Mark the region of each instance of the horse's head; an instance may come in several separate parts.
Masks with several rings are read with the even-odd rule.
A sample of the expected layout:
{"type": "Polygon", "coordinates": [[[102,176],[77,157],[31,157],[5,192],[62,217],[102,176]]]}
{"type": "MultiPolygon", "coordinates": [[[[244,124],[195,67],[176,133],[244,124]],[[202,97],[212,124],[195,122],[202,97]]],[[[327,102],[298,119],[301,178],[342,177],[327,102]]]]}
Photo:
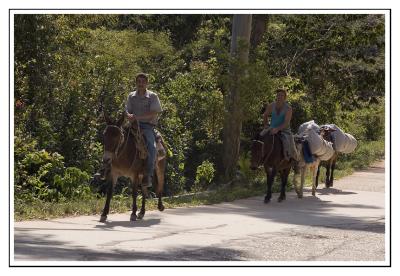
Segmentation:
{"type": "Polygon", "coordinates": [[[258,168],[265,161],[270,157],[273,150],[276,145],[277,138],[278,139],[279,139],[277,134],[272,134],[268,131],[265,132],[267,133],[258,134],[253,138],[251,148],[251,153],[250,168],[254,170],[258,168]]]}
{"type": "Polygon", "coordinates": [[[332,137],[331,133],[337,130],[331,126],[329,125],[323,125],[325,126],[321,126],[319,130],[320,133],[319,133],[322,138],[327,141],[332,142],[332,137]]]}
{"type": "Polygon", "coordinates": [[[103,133],[104,150],[103,157],[103,164],[107,165],[111,165],[112,160],[114,159],[119,149],[123,143],[124,137],[123,132],[121,126],[124,120],[124,112],[120,117],[118,121],[111,120],[104,112],[104,118],[107,124],[107,125],[103,133]]]}
{"type": "Polygon", "coordinates": [[[263,137],[258,133],[254,138],[253,136],[251,147],[251,151],[250,168],[253,170],[255,170],[261,165],[263,156],[263,150],[264,144],[263,137]]]}

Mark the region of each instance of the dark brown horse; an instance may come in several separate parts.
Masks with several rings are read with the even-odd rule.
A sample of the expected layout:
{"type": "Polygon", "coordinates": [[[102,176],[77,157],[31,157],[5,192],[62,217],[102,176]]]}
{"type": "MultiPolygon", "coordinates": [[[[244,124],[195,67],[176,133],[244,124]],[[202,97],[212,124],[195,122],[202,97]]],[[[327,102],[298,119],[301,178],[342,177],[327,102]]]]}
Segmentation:
{"type": "MultiPolygon", "coordinates": [[[[124,121],[124,113],[117,122],[112,120],[106,115],[104,115],[107,125],[104,131],[104,143],[103,166],[105,169],[105,175],[106,179],[109,183],[106,202],[100,220],[101,222],[105,222],[109,211],[113,190],[119,177],[124,176],[130,178],[133,186],[133,196],[132,212],[130,218],[131,222],[143,218],[145,214],[145,208],[147,189],[142,187],[142,205],[140,211],[137,216],[137,204],[138,188],[141,183],[145,170],[145,160],[140,158],[140,153],[136,146],[136,140],[131,132],[130,127],[123,128],[122,125],[124,121]]],[[[166,158],[162,158],[157,157],[156,160],[155,172],[157,177],[156,194],[158,198],[158,209],[163,212],[164,208],[162,201],[162,195],[164,183],[164,175],[166,164],[166,158]]]]}
{"type": "Polygon", "coordinates": [[[279,134],[272,135],[268,133],[262,136],[258,134],[252,142],[251,151],[251,169],[255,170],[261,165],[263,165],[267,176],[267,188],[266,195],[264,199],[264,203],[269,203],[272,195],[272,186],[276,173],[279,172],[281,177],[280,195],[278,199],[278,203],[286,199],[286,195],[285,193],[288,177],[291,167],[291,163],[284,158],[283,149],[283,145],[279,134]]]}
{"type": "MultiPolygon", "coordinates": [[[[327,169],[326,170],[325,187],[328,188],[333,186],[333,180],[334,180],[333,176],[336,165],[336,164],[338,157],[338,152],[335,151],[333,155],[329,160],[325,161],[321,161],[321,162],[318,167],[316,178],[316,188],[318,185],[318,183],[320,171],[320,167],[323,166],[327,169]]],[[[324,139],[330,142],[333,142],[332,134],[331,133],[336,130],[328,126],[322,126],[320,129],[320,136],[324,139]]]]}

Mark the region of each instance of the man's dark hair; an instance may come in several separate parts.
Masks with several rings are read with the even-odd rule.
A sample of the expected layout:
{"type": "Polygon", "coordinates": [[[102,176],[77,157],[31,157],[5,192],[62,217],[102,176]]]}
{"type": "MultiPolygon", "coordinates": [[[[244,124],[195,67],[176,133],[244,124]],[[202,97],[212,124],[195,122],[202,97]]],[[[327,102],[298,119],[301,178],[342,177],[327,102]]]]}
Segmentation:
{"type": "Polygon", "coordinates": [[[286,97],[287,95],[288,94],[286,89],[282,88],[278,88],[278,90],[277,88],[275,92],[276,94],[281,92],[285,93],[286,97]]]}
{"type": "Polygon", "coordinates": [[[148,83],[148,76],[144,73],[138,73],[136,76],[135,81],[139,80],[137,79],[140,78],[144,78],[148,83]]]}

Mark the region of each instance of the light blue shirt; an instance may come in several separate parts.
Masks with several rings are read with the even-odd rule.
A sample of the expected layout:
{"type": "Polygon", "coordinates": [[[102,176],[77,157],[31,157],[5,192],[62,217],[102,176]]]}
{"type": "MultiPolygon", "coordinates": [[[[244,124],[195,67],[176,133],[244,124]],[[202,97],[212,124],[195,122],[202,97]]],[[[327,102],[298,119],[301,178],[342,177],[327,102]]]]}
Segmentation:
{"type": "Polygon", "coordinates": [[[288,109],[289,108],[287,103],[285,103],[281,110],[279,114],[278,115],[276,109],[276,105],[277,104],[273,103],[272,108],[271,124],[270,126],[271,128],[275,128],[280,127],[283,123],[284,125],[286,113],[288,109]]]}

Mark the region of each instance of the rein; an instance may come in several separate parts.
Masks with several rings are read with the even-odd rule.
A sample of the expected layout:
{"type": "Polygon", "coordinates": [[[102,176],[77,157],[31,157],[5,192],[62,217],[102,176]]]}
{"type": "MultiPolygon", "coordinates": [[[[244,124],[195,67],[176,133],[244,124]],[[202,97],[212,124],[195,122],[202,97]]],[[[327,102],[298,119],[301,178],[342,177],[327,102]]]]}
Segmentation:
{"type": "Polygon", "coordinates": [[[260,164],[264,164],[264,163],[270,156],[273,150],[274,145],[275,135],[272,135],[273,140],[272,141],[272,145],[271,149],[268,154],[264,154],[265,143],[263,141],[257,140],[255,140],[259,142],[262,143],[263,147],[262,146],[263,158],[261,160],[260,164]]]}
{"type": "MultiPolygon", "coordinates": [[[[135,161],[137,158],[138,153],[138,149],[136,147],[135,152],[135,157],[133,159],[131,164],[129,168],[129,172],[131,170],[133,166],[135,161]]],[[[135,121],[137,125],[136,134],[137,136],[135,137],[140,137],[141,133],[139,124],[138,120],[135,120],[135,121]]],[[[131,127],[130,128],[128,131],[128,135],[129,135],[131,127]]]]}
{"type": "Polygon", "coordinates": [[[124,136],[123,132],[121,128],[113,125],[109,125],[111,126],[107,126],[110,127],[117,128],[120,132],[120,138],[117,146],[114,152],[114,153],[117,159],[118,157],[119,159],[121,149],[125,147],[127,140],[126,138],[125,145],[121,148],[122,147],[121,146],[124,142],[124,136]]]}
{"type": "MultiPolygon", "coordinates": [[[[131,132],[132,127],[130,126],[127,131],[127,136],[125,140],[125,138],[123,129],[117,126],[113,125],[109,125],[108,127],[110,127],[117,128],[120,132],[120,138],[118,142],[118,144],[114,152],[115,158],[116,159],[118,159],[121,155],[123,150],[126,146],[128,142],[131,132]]],[[[135,121],[137,126],[136,130],[136,137],[141,137],[142,134],[140,128],[139,123],[137,120],[135,121]]],[[[134,165],[136,158],[137,160],[138,154],[138,149],[135,150],[135,155],[133,159],[129,168],[130,171],[134,165]]],[[[105,151],[105,146],[103,146],[103,150],[105,151]]]]}

